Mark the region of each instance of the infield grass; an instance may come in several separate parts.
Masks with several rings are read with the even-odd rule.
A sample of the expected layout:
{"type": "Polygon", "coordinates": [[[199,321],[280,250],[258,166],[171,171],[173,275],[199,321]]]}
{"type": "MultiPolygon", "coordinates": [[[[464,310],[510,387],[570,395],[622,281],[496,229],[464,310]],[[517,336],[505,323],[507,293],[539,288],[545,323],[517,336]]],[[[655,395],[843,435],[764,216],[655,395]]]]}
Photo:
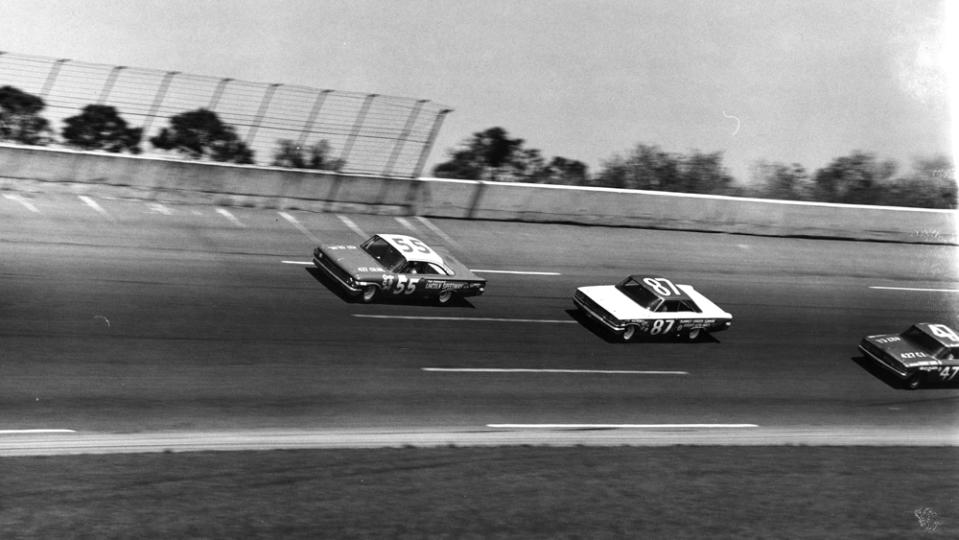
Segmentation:
{"type": "Polygon", "coordinates": [[[677,447],[657,448],[629,447],[527,447],[216,452],[0,458],[0,538],[624,538],[959,538],[959,448],[846,447],[677,447]]]}

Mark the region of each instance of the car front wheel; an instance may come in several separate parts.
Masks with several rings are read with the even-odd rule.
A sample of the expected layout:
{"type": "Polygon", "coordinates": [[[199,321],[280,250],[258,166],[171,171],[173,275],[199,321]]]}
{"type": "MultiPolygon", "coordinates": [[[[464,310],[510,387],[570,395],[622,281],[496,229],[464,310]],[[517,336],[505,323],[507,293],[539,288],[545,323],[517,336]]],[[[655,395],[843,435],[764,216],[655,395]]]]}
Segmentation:
{"type": "Polygon", "coordinates": [[[628,341],[632,340],[636,333],[638,329],[635,325],[627,325],[622,334],[623,341],[628,341]]]}
{"type": "Polygon", "coordinates": [[[374,285],[368,285],[363,289],[362,296],[362,300],[364,303],[368,303],[372,301],[376,296],[378,292],[378,288],[374,285]]]}
{"type": "Polygon", "coordinates": [[[443,305],[448,304],[452,300],[453,296],[453,291],[443,291],[437,296],[437,300],[439,304],[443,305]]]}
{"type": "Polygon", "coordinates": [[[920,372],[917,372],[912,375],[906,380],[906,385],[908,389],[912,390],[918,388],[920,385],[920,372]]]}
{"type": "Polygon", "coordinates": [[[700,337],[702,331],[699,327],[694,329],[690,330],[687,335],[687,336],[690,341],[694,341],[700,337]]]}

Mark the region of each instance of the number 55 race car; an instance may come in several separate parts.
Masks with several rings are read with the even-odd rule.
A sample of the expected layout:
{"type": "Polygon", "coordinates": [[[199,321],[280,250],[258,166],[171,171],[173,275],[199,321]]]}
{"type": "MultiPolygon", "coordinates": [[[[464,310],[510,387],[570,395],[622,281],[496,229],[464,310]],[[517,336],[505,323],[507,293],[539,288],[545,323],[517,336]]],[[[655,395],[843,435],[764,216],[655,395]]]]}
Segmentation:
{"type": "Polygon", "coordinates": [[[602,324],[610,331],[625,341],[631,340],[638,334],[649,336],[682,336],[694,341],[703,333],[724,330],[731,326],[732,315],[724,311],[689,285],[676,284],[664,277],[645,275],[631,275],[615,285],[588,286],[577,288],[573,299],[576,306],[589,317],[602,324]]]}
{"type": "Polygon", "coordinates": [[[408,297],[431,298],[442,304],[448,303],[456,296],[475,296],[485,292],[486,280],[475,275],[464,265],[448,254],[440,255],[420,240],[410,236],[395,234],[378,234],[371,237],[360,245],[320,245],[313,250],[313,264],[344,287],[348,292],[361,298],[363,302],[370,302],[379,295],[391,295],[395,297],[408,297]]]}
{"type": "Polygon", "coordinates": [[[959,381],[959,334],[945,324],[917,323],[900,334],[884,334],[867,336],[860,341],[859,350],[864,353],[866,359],[889,371],[902,381],[907,389],[915,389],[926,385],[953,386],[959,381]]]}

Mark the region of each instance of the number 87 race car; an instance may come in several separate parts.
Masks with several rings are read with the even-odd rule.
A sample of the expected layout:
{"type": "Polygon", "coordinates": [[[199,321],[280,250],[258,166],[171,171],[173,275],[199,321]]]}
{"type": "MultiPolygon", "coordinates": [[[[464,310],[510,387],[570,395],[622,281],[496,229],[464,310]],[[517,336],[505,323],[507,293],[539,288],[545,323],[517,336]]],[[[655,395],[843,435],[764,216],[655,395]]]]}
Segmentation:
{"type": "Polygon", "coordinates": [[[615,285],[588,286],[577,288],[573,299],[576,306],[590,318],[600,323],[624,341],[629,341],[639,334],[650,336],[682,336],[694,341],[704,332],[724,330],[731,326],[732,315],[724,311],[689,285],[676,284],[664,277],[647,275],[631,275],[615,285]]]}
{"type": "Polygon", "coordinates": [[[410,236],[395,234],[378,234],[371,237],[360,245],[320,245],[313,250],[313,262],[315,266],[343,286],[349,293],[360,297],[363,302],[370,302],[378,296],[431,298],[442,304],[448,303],[456,296],[475,296],[485,292],[486,280],[475,275],[464,265],[448,254],[442,256],[420,240],[410,236]]]}

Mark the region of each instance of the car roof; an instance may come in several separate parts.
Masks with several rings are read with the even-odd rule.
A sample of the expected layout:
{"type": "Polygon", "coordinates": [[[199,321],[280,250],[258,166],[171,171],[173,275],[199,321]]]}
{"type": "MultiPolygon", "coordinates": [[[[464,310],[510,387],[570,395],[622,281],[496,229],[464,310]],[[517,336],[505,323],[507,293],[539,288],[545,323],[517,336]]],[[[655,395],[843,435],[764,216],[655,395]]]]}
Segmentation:
{"type": "Polygon", "coordinates": [[[664,300],[676,300],[693,301],[693,298],[687,294],[685,290],[673,281],[660,275],[644,274],[631,274],[623,281],[634,280],[650,293],[664,300]],[[661,294],[663,290],[669,291],[668,295],[661,294]],[[671,283],[675,287],[670,287],[671,283]]]}
{"type": "Polygon", "coordinates": [[[431,248],[423,241],[411,236],[398,234],[378,234],[375,235],[385,240],[388,244],[399,252],[407,261],[424,262],[445,266],[443,258],[431,248]]]}
{"type": "Polygon", "coordinates": [[[943,346],[948,347],[954,347],[959,346],[959,334],[955,330],[944,324],[923,322],[914,324],[911,328],[916,328],[924,334],[935,340],[943,346]]]}

